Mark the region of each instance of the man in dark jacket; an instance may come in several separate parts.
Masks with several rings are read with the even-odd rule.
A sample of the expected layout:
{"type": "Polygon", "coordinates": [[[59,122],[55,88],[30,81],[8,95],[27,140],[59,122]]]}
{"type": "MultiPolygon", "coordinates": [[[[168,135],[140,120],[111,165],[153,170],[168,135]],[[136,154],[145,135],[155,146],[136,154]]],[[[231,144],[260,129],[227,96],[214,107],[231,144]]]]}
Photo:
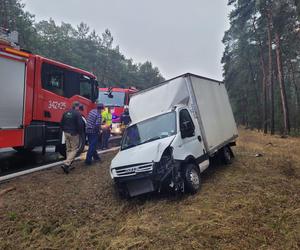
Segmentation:
{"type": "Polygon", "coordinates": [[[123,113],[121,115],[121,123],[126,126],[128,126],[131,121],[131,119],[129,115],[129,111],[128,108],[125,108],[123,113]]]}
{"type": "Polygon", "coordinates": [[[80,103],[76,101],[72,104],[72,109],[69,110],[64,113],[61,122],[61,126],[65,136],[66,146],[66,150],[67,156],[63,166],[62,167],[65,173],[69,173],[72,163],[74,160],[76,156],[79,146],[79,137],[84,131],[84,123],[82,119],[82,117],[79,111],[80,103]]]}
{"type": "Polygon", "coordinates": [[[89,146],[85,161],[86,165],[91,165],[92,163],[92,158],[96,161],[100,161],[100,157],[98,155],[97,151],[97,146],[99,138],[100,130],[101,130],[102,118],[101,113],[104,108],[104,104],[97,104],[97,108],[90,111],[88,115],[86,127],[86,132],[88,139],[89,146]]]}

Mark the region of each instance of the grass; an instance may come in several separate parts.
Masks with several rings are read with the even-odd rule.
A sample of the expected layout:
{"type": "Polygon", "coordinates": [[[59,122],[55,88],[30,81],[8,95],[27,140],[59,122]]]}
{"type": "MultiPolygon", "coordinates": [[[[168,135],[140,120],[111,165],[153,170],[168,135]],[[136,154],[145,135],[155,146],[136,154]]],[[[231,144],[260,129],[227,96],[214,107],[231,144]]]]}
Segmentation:
{"type": "Polygon", "coordinates": [[[129,200],[120,200],[114,191],[108,172],[109,163],[114,154],[105,155],[102,164],[87,168],[77,163],[75,171],[65,176],[59,168],[37,173],[17,179],[0,187],[4,189],[15,186],[15,190],[2,197],[3,204],[0,208],[0,249],[117,249],[300,249],[300,139],[292,138],[283,139],[278,137],[265,136],[253,131],[241,130],[237,146],[234,150],[236,157],[231,166],[213,165],[202,177],[203,182],[201,191],[197,195],[176,197],[168,194],[154,194],[129,200]],[[254,157],[258,152],[262,157],[254,157]]]}

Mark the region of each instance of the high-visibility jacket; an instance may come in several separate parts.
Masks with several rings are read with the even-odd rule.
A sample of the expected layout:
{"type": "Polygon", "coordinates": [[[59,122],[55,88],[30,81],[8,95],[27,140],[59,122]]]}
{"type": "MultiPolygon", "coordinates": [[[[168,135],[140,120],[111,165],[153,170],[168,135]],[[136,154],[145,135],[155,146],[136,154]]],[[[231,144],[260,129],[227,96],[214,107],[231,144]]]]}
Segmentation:
{"type": "Polygon", "coordinates": [[[108,125],[106,126],[111,126],[112,122],[112,115],[106,108],[103,112],[102,110],[102,120],[103,124],[108,125]]]}

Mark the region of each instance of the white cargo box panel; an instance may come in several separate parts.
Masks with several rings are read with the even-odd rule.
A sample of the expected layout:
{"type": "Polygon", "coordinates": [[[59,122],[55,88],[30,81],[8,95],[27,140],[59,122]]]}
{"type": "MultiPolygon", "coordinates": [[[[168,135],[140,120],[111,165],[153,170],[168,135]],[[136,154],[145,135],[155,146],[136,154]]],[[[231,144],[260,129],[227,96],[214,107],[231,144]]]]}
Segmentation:
{"type": "Polygon", "coordinates": [[[173,80],[168,81],[162,84],[138,93],[133,95],[130,100],[129,106],[129,110],[132,123],[136,123],[138,122],[171,110],[174,106],[180,104],[189,105],[190,96],[189,93],[186,80],[184,77],[180,77],[173,80]]]}
{"type": "Polygon", "coordinates": [[[20,61],[11,59],[7,57],[2,57],[1,55],[12,57],[14,57],[17,59],[22,59],[2,52],[0,54],[0,89],[1,87],[0,96],[0,129],[9,129],[20,128],[23,123],[24,97],[25,85],[25,73],[26,67],[25,62],[20,61]]]}
{"type": "Polygon", "coordinates": [[[199,121],[206,149],[210,153],[214,153],[215,150],[219,149],[222,144],[226,144],[231,141],[232,141],[238,136],[238,132],[230,103],[226,89],[224,83],[192,75],[189,76],[195,98],[196,104],[198,108],[197,113],[201,114],[200,115],[200,121],[199,121]]]}

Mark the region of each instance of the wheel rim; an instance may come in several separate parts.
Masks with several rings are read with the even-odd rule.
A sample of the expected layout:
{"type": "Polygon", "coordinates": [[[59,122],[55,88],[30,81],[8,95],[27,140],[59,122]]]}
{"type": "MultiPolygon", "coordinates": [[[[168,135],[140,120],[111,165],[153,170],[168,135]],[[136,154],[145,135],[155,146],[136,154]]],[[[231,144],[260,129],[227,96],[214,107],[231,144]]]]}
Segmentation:
{"type": "Polygon", "coordinates": [[[199,176],[196,170],[194,169],[192,169],[190,173],[190,179],[193,186],[197,188],[198,187],[200,183],[199,176]]]}

